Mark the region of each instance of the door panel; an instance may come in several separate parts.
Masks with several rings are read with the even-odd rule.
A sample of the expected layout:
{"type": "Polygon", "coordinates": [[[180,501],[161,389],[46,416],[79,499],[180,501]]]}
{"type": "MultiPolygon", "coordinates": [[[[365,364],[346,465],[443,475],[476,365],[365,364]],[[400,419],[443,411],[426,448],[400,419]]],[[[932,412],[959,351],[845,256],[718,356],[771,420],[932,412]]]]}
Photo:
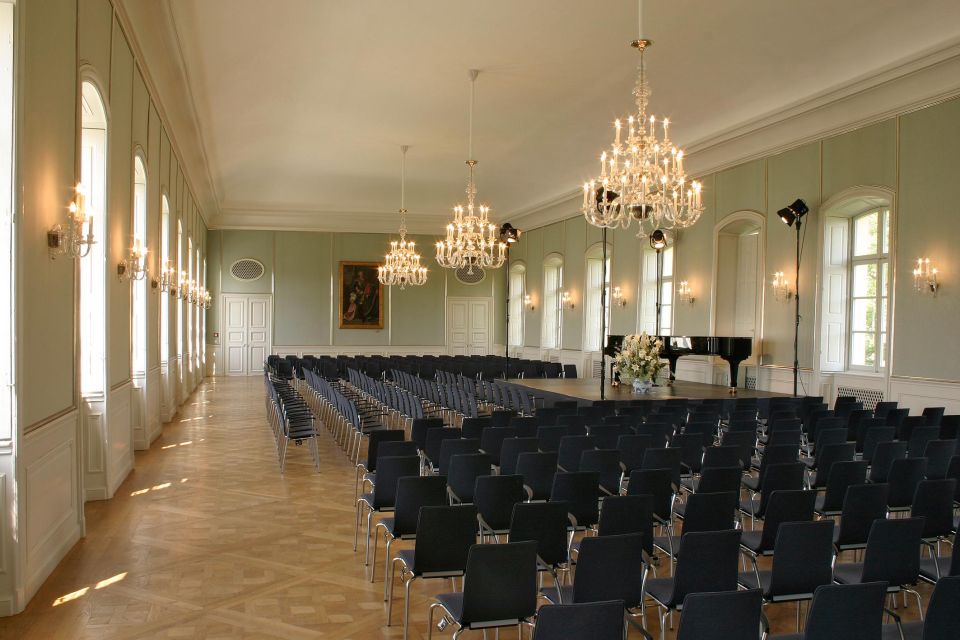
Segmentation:
{"type": "Polygon", "coordinates": [[[271,297],[261,295],[253,296],[227,294],[223,296],[224,324],[221,332],[224,338],[224,358],[226,375],[233,376],[260,375],[263,364],[271,350],[272,322],[271,297]]]}

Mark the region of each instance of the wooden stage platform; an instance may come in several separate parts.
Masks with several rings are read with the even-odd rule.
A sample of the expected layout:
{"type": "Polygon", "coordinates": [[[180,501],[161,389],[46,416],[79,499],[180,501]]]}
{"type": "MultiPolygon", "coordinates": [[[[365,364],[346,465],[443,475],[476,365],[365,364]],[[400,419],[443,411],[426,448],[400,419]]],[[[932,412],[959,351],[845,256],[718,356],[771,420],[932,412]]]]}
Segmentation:
{"type": "MultiPolygon", "coordinates": [[[[730,395],[728,387],[687,381],[676,381],[670,386],[653,387],[648,393],[643,394],[634,392],[631,385],[623,384],[614,388],[608,379],[605,384],[605,399],[618,401],[645,400],[653,401],[680,398],[697,400],[723,398],[756,398],[761,399],[788,396],[788,394],[738,388],[736,395],[730,395]]],[[[579,400],[585,405],[601,399],[599,379],[579,379],[511,379],[506,382],[522,388],[543,401],[546,407],[556,400],[579,400]]]]}

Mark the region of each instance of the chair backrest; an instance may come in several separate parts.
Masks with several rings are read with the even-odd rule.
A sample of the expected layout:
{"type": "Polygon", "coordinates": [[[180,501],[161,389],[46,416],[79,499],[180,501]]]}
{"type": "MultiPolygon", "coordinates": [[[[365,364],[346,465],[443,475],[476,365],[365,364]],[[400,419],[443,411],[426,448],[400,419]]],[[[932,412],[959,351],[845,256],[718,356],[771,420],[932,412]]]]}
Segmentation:
{"type": "Polygon", "coordinates": [[[509,526],[514,504],[524,501],[524,478],[520,475],[487,475],[477,477],[475,483],[473,501],[480,517],[495,531],[506,530],[509,526]]]}
{"type": "Polygon", "coordinates": [[[723,435],[722,444],[725,446],[735,446],[739,448],[739,455],[742,461],[742,465],[745,471],[749,467],[756,444],[756,433],[754,429],[753,431],[729,431],[723,435]]]}
{"type": "Polygon", "coordinates": [[[587,449],[582,452],[579,467],[580,471],[593,471],[599,473],[599,486],[606,492],[612,494],[619,494],[620,490],[621,469],[619,452],[615,449],[587,449]]]}
{"type": "Polygon", "coordinates": [[[451,439],[460,439],[461,435],[461,430],[453,427],[443,427],[438,429],[436,428],[428,430],[426,438],[426,444],[423,451],[427,460],[431,461],[435,464],[439,464],[442,443],[446,440],[451,439]]]}
{"type": "Polygon", "coordinates": [[[766,597],[775,600],[778,596],[811,597],[817,587],[831,583],[833,563],[833,540],[834,522],[828,519],[808,522],[785,522],[780,524],[775,542],[772,571],[766,597]]]}
{"type": "Polygon", "coordinates": [[[542,606],[537,612],[537,619],[532,640],[567,640],[571,638],[590,638],[594,640],[624,640],[624,602],[617,600],[611,601],[576,604],[548,605],[542,606]]]}
{"type": "Polygon", "coordinates": [[[927,419],[927,424],[930,425],[939,426],[945,411],[945,407],[928,407],[924,408],[921,415],[927,419]]]}
{"type": "Polygon", "coordinates": [[[560,441],[558,451],[558,467],[568,471],[578,471],[580,467],[581,454],[585,451],[596,448],[596,441],[592,436],[584,435],[578,435],[574,436],[564,436],[560,441]]]}
{"type": "Polygon", "coordinates": [[[922,640],[955,640],[957,632],[960,627],[960,609],[957,605],[960,600],[960,574],[947,577],[941,577],[935,586],[929,601],[925,619],[922,640]]]}
{"type": "Polygon", "coordinates": [[[960,415],[956,414],[949,414],[942,417],[940,425],[940,438],[945,439],[957,439],[960,435],[960,415]]]}
{"type": "Polygon", "coordinates": [[[936,439],[927,442],[926,446],[921,455],[928,460],[926,471],[926,477],[929,479],[942,479],[947,477],[950,461],[957,451],[958,442],[954,439],[936,439]]]}
{"type": "Polygon", "coordinates": [[[874,427],[867,430],[865,434],[862,449],[862,459],[870,463],[873,459],[878,445],[882,442],[890,442],[894,441],[896,433],[896,428],[891,426],[884,426],[882,427],[874,427]]]}
{"type": "Polygon", "coordinates": [[[840,549],[865,545],[873,522],[877,519],[885,518],[887,513],[887,498],[890,488],[885,484],[861,484],[848,487],[844,498],[839,526],[838,536],[835,544],[840,549]]]}
{"type": "Polygon", "coordinates": [[[421,506],[441,506],[447,504],[446,483],[446,478],[442,476],[404,476],[398,478],[395,503],[395,511],[393,515],[393,529],[391,533],[395,537],[408,536],[416,533],[421,506]]]}
{"type": "Polygon", "coordinates": [[[921,457],[928,443],[939,438],[939,426],[923,426],[914,429],[910,436],[908,443],[908,455],[912,457],[921,457]]]}
{"type": "Polygon", "coordinates": [[[576,365],[572,364],[563,364],[563,376],[565,379],[570,378],[576,379],[578,376],[576,365]]]}
{"type": "Polygon", "coordinates": [[[411,426],[411,440],[417,443],[417,447],[421,450],[425,449],[427,432],[431,429],[444,427],[442,418],[420,418],[414,420],[411,426]]]}
{"type": "Polygon", "coordinates": [[[369,434],[367,449],[367,457],[364,466],[368,471],[375,471],[379,445],[383,442],[390,441],[404,441],[404,432],[401,430],[381,430],[379,431],[374,431],[369,434]]]}
{"type": "Polygon", "coordinates": [[[685,597],[676,636],[677,640],[722,640],[735,639],[752,640],[757,637],[761,619],[762,597],[760,590],[749,590],[708,593],[691,593],[685,597]]]}
{"type": "Polygon", "coordinates": [[[743,462],[742,453],[742,448],[734,445],[707,446],[703,451],[701,470],[713,467],[729,467],[738,466],[742,467],[743,462]]]}
{"type": "Polygon", "coordinates": [[[764,449],[763,457],[760,464],[759,477],[762,486],[763,480],[767,467],[777,464],[793,463],[798,460],[799,451],[798,447],[792,444],[780,445],[772,445],[768,444],[764,449]]]}
{"type": "Polygon", "coordinates": [[[954,509],[953,500],[957,482],[953,479],[942,479],[938,480],[923,480],[917,486],[911,508],[911,516],[924,518],[922,537],[928,539],[939,537],[947,537],[953,530],[953,515],[954,509]]]}
{"type": "Polygon", "coordinates": [[[387,440],[379,443],[377,453],[377,458],[404,456],[414,456],[418,455],[416,443],[412,441],[400,440],[387,440]]]}
{"type": "Polygon", "coordinates": [[[547,566],[554,567],[566,563],[567,557],[568,505],[564,502],[521,502],[514,505],[510,523],[509,542],[528,541],[536,541],[538,545],[537,557],[547,566]]]}
{"type": "Polygon", "coordinates": [[[683,534],[698,531],[716,531],[734,528],[739,500],[737,491],[710,493],[699,491],[689,496],[684,513],[683,528],[683,534]]]}
{"type": "Polygon", "coordinates": [[[742,469],[740,466],[720,467],[711,467],[703,468],[697,487],[697,492],[711,493],[732,491],[736,491],[739,489],[742,476],[742,469]]]}
{"type": "Polygon", "coordinates": [[[627,488],[627,495],[647,495],[652,497],[653,502],[652,506],[654,516],[661,522],[667,522],[671,518],[672,506],[675,493],[674,485],[672,484],[670,471],[666,469],[638,469],[630,473],[627,488]]]}
{"type": "Polygon", "coordinates": [[[843,444],[847,442],[847,434],[845,429],[839,428],[827,428],[819,431],[816,440],[814,441],[817,458],[821,454],[823,449],[831,445],[839,444],[843,444]]]}
{"type": "Polygon", "coordinates": [[[680,604],[688,594],[737,590],[737,574],[739,555],[739,545],[741,533],[738,529],[725,531],[693,532],[682,535],[674,575],[672,602],[680,604]]]}
{"type": "Polygon", "coordinates": [[[599,490],[599,474],[595,472],[557,472],[554,477],[553,484],[550,495],[550,501],[567,501],[570,515],[576,520],[577,527],[589,527],[597,524],[599,516],[598,504],[599,490]]]}
{"type": "Polygon", "coordinates": [[[488,417],[465,417],[462,421],[461,425],[462,433],[464,438],[473,438],[480,439],[484,429],[492,426],[492,420],[488,417]]]}
{"type": "Polygon", "coordinates": [[[531,436],[535,435],[540,425],[540,420],[536,417],[525,417],[515,416],[510,419],[508,426],[516,430],[517,434],[521,436],[531,436]]]}
{"type": "Polygon", "coordinates": [[[630,428],[621,424],[603,424],[589,426],[588,431],[589,435],[594,438],[596,447],[604,449],[616,449],[620,437],[632,434],[630,428]]]}
{"type": "Polygon", "coordinates": [[[435,468],[441,473],[446,473],[449,466],[450,458],[455,455],[479,453],[480,439],[450,438],[445,438],[440,443],[439,454],[439,458],[431,458],[435,468]]]}
{"type": "Polygon", "coordinates": [[[677,433],[671,438],[670,447],[680,449],[681,471],[686,470],[686,472],[699,472],[703,456],[704,443],[702,435],[697,433],[677,433]]]}
{"type": "Polygon", "coordinates": [[[547,499],[552,489],[557,466],[557,454],[552,452],[532,452],[530,453],[521,453],[518,458],[516,473],[523,476],[525,485],[531,490],[533,499],[547,499]]]}
{"type": "Polygon", "coordinates": [[[874,416],[880,418],[885,418],[890,411],[898,407],[898,402],[894,401],[879,401],[874,408],[874,416]]]}
{"type": "Polygon", "coordinates": [[[537,432],[538,447],[540,451],[550,452],[554,452],[558,451],[561,439],[569,434],[568,426],[562,425],[555,425],[553,426],[542,426],[538,427],[537,432]]]}
{"type": "Polygon", "coordinates": [[[395,505],[398,478],[406,476],[419,476],[420,458],[416,456],[380,456],[377,463],[377,477],[373,492],[373,502],[372,506],[374,510],[380,510],[386,508],[391,508],[395,505]]]}
{"type": "Polygon", "coordinates": [[[643,597],[643,535],[636,533],[593,537],[589,536],[582,540],[577,561],[577,569],[573,587],[573,603],[619,600],[623,601],[625,607],[631,608],[639,605],[643,597]]]}
{"type": "Polygon", "coordinates": [[[521,453],[530,453],[537,452],[538,448],[538,439],[535,437],[507,437],[503,442],[501,446],[500,465],[500,471],[502,474],[509,475],[516,473],[516,469],[518,458],[521,453]]]}
{"type": "Polygon", "coordinates": [[[625,474],[629,475],[633,470],[641,468],[646,449],[650,448],[652,439],[649,435],[621,435],[617,441],[617,448],[620,454],[620,461],[625,474]]]}
{"type": "Polygon", "coordinates": [[[586,433],[586,426],[588,418],[583,415],[579,415],[572,410],[568,413],[562,413],[557,417],[556,424],[559,426],[567,426],[569,435],[581,435],[586,433]]]}
{"type": "Polygon", "coordinates": [[[460,622],[462,626],[468,628],[484,622],[501,622],[503,626],[517,623],[535,614],[537,602],[537,544],[534,540],[501,544],[477,544],[469,549],[464,580],[462,616],[460,622]]]}
{"type": "Polygon", "coordinates": [[[905,458],[907,449],[907,443],[902,441],[889,441],[887,442],[879,442],[876,447],[872,456],[870,470],[868,478],[872,483],[885,483],[887,482],[892,464],[895,460],[905,458]]]}
{"type": "Polygon", "coordinates": [[[649,555],[653,555],[653,499],[651,495],[606,496],[602,499],[597,532],[599,536],[618,535],[632,533],[640,533],[643,537],[642,547],[649,555]]]}
{"type": "Polygon", "coordinates": [[[476,523],[477,509],[472,505],[458,505],[456,506],[430,506],[421,508],[417,526],[413,572],[418,575],[429,577],[433,574],[444,575],[454,575],[465,571],[469,549],[475,544],[477,527],[476,523]]]}
{"type": "Polygon", "coordinates": [[[890,493],[888,497],[888,508],[903,508],[911,506],[917,487],[924,477],[927,462],[925,458],[905,458],[894,460],[891,465],[887,482],[890,487],[890,493]]]}
{"type": "Polygon", "coordinates": [[[485,427],[480,434],[480,450],[484,453],[489,454],[495,465],[499,466],[501,462],[501,455],[503,442],[508,438],[516,437],[516,432],[513,428],[496,427],[485,427]]]}
{"type": "Polygon", "coordinates": [[[883,581],[891,585],[907,585],[915,583],[919,575],[921,542],[924,523],[922,518],[911,517],[900,519],[883,519],[875,520],[871,527],[863,560],[862,582],[883,581]]]}
{"type": "Polygon", "coordinates": [[[841,512],[848,487],[866,482],[867,463],[863,461],[845,460],[833,463],[830,467],[830,472],[827,480],[823,503],[820,509],[821,513],[841,512]]]}
{"type": "MultiPolygon", "coordinates": [[[[818,447],[816,459],[817,472],[814,484],[814,488],[821,488],[827,486],[831,471],[831,467],[836,463],[854,460],[855,452],[855,444],[852,442],[845,442],[840,444],[833,444],[821,447],[818,447]]],[[[866,462],[863,466],[865,477],[866,471],[866,462]]],[[[842,491],[840,495],[840,500],[842,500],[842,491]]]]}
{"type": "Polygon", "coordinates": [[[770,497],[774,491],[799,490],[803,485],[805,469],[803,464],[799,462],[772,464],[765,467],[762,471],[766,471],[761,477],[761,494],[760,503],[756,513],[757,517],[764,518],[770,497]]]}
{"type": "Polygon", "coordinates": [[[800,490],[779,490],[773,492],[768,500],[763,529],[761,533],[760,552],[768,554],[774,550],[776,538],[779,526],[786,522],[808,522],[813,520],[816,496],[816,491],[800,490]]]}
{"type": "Polygon", "coordinates": [[[645,453],[641,469],[666,469],[671,471],[671,482],[678,487],[680,486],[681,470],[681,449],[672,447],[654,448],[648,449],[645,453]]]}
{"type": "Polygon", "coordinates": [[[472,502],[476,478],[485,475],[490,475],[492,471],[492,460],[487,454],[479,453],[470,453],[468,454],[459,454],[451,456],[446,470],[447,484],[456,498],[463,502],[472,502]]]}
{"type": "Polygon", "coordinates": [[[883,609],[887,586],[885,582],[867,582],[869,583],[846,585],[824,585],[817,588],[808,612],[803,640],[836,640],[840,638],[855,640],[876,640],[881,638],[883,609]]]}

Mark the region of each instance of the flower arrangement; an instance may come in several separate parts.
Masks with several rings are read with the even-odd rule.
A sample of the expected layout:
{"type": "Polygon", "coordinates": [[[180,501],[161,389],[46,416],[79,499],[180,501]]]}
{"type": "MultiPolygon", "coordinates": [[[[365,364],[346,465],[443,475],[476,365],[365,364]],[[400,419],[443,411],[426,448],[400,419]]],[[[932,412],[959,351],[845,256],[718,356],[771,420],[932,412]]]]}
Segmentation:
{"type": "Polygon", "coordinates": [[[633,380],[646,381],[653,381],[665,364],[660,358],[660,353],[663,347],[663,341],[644,332],[639,335],[628,335],[624,337],[621,349],[614,359],[614,369],[627,383],[633,380]]]}

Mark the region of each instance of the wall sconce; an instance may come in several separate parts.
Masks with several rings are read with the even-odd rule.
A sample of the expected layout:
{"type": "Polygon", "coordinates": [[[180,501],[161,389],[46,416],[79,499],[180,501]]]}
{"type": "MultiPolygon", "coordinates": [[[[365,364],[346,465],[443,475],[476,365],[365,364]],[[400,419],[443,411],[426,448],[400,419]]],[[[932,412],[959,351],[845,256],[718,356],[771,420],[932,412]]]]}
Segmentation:
{"type": "Polygon", "coordinates": [[[190,283],[187,278],[187,274],[185,271],[181,271],[179,282],[177,289],[177,296],[180,300],[187,301],[189,297],[189,289],[190,283]]]}
{"type": "Polygon", "coordinates": [[[525,294],[523,300],[524,307],[529,311],[534,311],[535,307],[532,299],[529,294],[525,294]]]}
{"type": "Polygon", "coordinates": [[[779,271],[774,273],[772,284],[775,298],[777,301],[786,302],[792,299],[794,294],[783,272],[779,271]]]}
{"type": "Polygon", "coordinates": [[[117,269],[118,279],[122,281],[125,279],[130,280],[143,280],[147,275],[147,271],[145,266],[146,255],[148,250],[142,246],[141,242],[138,238],[132,248],[129,258],[119,263],[117,269]]]}
{"type": "Polygon", "coordinates": [[[679,283],[678,294],[679,300],[688,304],[692,304],[695,302],[695,298],[693,294],[692,289],[687,280],[683,280],[679,283]]]}
{"type": "Polygon", "coordinates": [[[915,290],[922,293],[931,293],[935,298],[939,289],[938,274],[938,269],[931,266],[930,258],[919,258],[913,272],[915,290]]]}
{"type": "Polygon", "coordinates": [[[569,310],[574,310],[575,306],[570,294],[567,290],[562,293],[562,308],[569,310]]]}
{"type": "Polygon", "coordinates": [[[167,261],[165,267],[161,270],[161,274],[159,280],[159,287],[161,292],[168,292],[169,290],[171,296],[176,296],[177,284],[176,272],[170,261],[167,261]]]}
{"type": "Polygon", "coordinates": [[[47,233],[47,242],[49,255],[52,260],[59,255],[66,255],[73,258],[82,258],[88,255],[92,246],[95,242],[93,231],[93,216],[87,214],[85,203],[86,195],[83,190],[82,185],[78,183],[74,200],[68,207],[67,223],[65,227],[59,223],[53,226],[47,233]]]}
{"type": "Polygon", "coordinates": [[[621,287],[617,286],[613,288],[612,294],[612,298],[615,305],[619,307],[625,307],[627,304],[622,292],[621,287]]]}
{"type": "Polygon", "coordinates": [[[209,291],[201,287],[202,293],[200,302],[200,306],[204,309],[210,309],[212,306],[212,297],[209,291]]]}

